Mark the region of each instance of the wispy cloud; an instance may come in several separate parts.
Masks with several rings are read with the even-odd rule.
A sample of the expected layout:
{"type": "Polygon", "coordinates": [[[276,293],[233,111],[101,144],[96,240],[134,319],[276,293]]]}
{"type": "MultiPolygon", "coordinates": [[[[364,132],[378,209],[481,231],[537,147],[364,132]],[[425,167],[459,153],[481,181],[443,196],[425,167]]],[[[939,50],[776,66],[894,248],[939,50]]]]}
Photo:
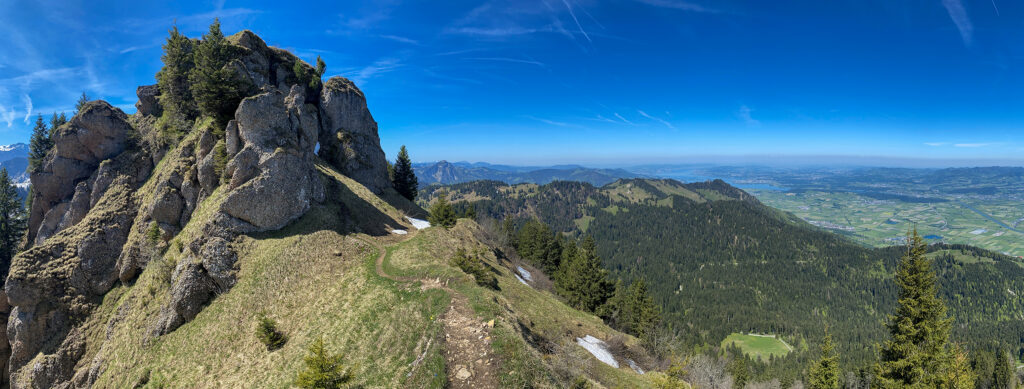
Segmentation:
{"type": "Polygon", "coordinates": [[[580,33],[586,38],[588,42],[593,42],[590,37],[587,33],[583,28],[575,14],[572,7],[567,0],[561,0],[566,7],[569,13],[576,25],[580,33]]]}
{"type": "Polygon", "coordinates": [[[0,121],[4,121],[7,123],[7,127],[12,127],[13,122],[16,116],[13,107],[9,110],[6,106],[0,104],[0,121]]]}
{"type": "Polygon", "coordinates": [[[390,40],[402,43],[412,44],[413,45],[420,45],[420,42],[416,40],[410,38],[394,35],[382,34],[384,35],[377,35],[381,38],[390,40]]]}
{"type": "Polygon", "coordinates": [[[741,105],[736,115],[745,122],[749,126],[758,126],[762,123],[758,120],[751,117],[752,109],[745,105],[741,105]]]}
{"type": "Polygon", "coordinates": [[[573,124],[546,119],[532,116],[526,116],[527,118],[541,122],[547,124],[555,126],[566,127],[574,126],[573,124]]]}
{"type": "Polygon", "coordinates": [[[531,34],[541,32],[552,32],[555,30],[549,27],[537,28],[531,28],[519,26],[509,26],[505,27],[463,27],[446,29],[446,33],[498,38],[503,37],[531,34]]]}
{"type": "Polygon", "coordinates": [[[637,109],[638,113],[642,116],[649,119],[660,123],[671,129],[675,130],[677,128],[676,127],[667,121],[663,119],[650,115],[642,110],[637,109]]]}
{"type": "Polygon", "coordinates": [[[968,148],[973,148],[986,147],[994,145],[993,143],[958,143],[953,145],[955,146],[953,147],[968,148]]]}
{"type": "Polygon", "coordinates": [[[32,100],[29,95],[25,94],[26,95],[22,95],[22,100],[26,107],[26,114],[23,120],[25,124],[29,124],[29,120],[32,114],[33,108],[33,104],[32,100]]]}
{"type": "Polygon", "coordinates": [[[925,142],[924,144],[928,146],[937,147],[944,146],[948,144],[948,142],[925,142]]]}
{"type": "Polygon", "coordinates": [[[383,58],[358,70],[353,70],[342,74],[358,85],[363,84],[374,76],[392,71],[402,66],[399,60],[395,58],[383,58]]]}
{"type": "Polygon", "coordinates": [[[965,45],[970,46],[973,40],[973,25],[961,0],[942,0],[942,4],[946,9],[953,22],[959,31],[965,45]]]}
{"type": "Polygon", "coordinates": [[[614,116],[617,118],[622,121],[622,122],[631,125],[633,125],[636,124],[628,120],[618,113],[616,112],[615,111],[614,116]]]}
{"type": "Polygon", "coordinates": [[[532,60],[522,59],[503,57],[472,57],[468,58],[463,58],[466,60],[483,61],[507,62],[512,63],[527,64],[542,67],[547,67],[544,63],[538,61],[532,60]]]}
{"type": "Polygon", "coordinates": [[[686,11],[708,13],[718,13],[718,10],[706,7],[696,3],[688,1],[676,0],[636,0],[639,2],[648,5],[658,7],[686,11]]]}

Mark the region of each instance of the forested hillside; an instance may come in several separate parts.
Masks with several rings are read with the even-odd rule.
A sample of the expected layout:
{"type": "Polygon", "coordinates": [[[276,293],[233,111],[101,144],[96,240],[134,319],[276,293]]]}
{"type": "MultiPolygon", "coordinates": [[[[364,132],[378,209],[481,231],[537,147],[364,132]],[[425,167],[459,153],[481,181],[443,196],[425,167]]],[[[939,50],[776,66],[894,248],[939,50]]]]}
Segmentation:
{"type": "MultiPolygon", "coordinates": [[[[509,220],[518,225],[534,217],[569,236],[590,235],[596,242],[597,252],[613,275],[627,281],[637,278],[646,279],[656,300],[664,307],[666,321],[688,346],[717,345],[732,332],[776,333],[797,349],[777,363],[763,364],[759,369],[772,371],[774,375],[793,374],[805,365],[806,349],[816,349],[828,324],[847,371],[866,368],[875,355],[872,345],[881,341],[885,333],[881,323],[894,306],[896,291],[892,278],[904,247],[869,249],[805,223],[792,216],[760,204],[752,196],[721,181],[685,184],[670,180],[622,180],[599,188],[584,183],[556,182],[544,186],[475,182],[424,190],[421,196],[425,202],[443,192],[459,210],[471,206],[477,214],[509,220]]],[[[1010,257],[967,246],[930,246],[939,276],[940,290],[955,320],[952,340],[964,343],[970,349],[995,349],[1001,346],[1019,354],[1024,334],[1024,301],[1019,296],[1024,290],[1024,267],[1010,257]]]]}

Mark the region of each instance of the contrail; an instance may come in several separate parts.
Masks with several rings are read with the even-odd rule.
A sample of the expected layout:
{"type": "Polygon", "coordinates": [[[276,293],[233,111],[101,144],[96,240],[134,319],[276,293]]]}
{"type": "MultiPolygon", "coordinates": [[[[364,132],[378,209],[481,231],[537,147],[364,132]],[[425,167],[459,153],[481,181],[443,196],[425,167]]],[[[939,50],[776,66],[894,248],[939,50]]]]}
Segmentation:
{"type": "Polygon", "coordinates": [[[591,39],[587,33],[582,27],[567,0],[563,0],[563,1],[579,30],[590,43],[592,43],[591,39]]]}
{"type": "Polygon", "coordinates": [[[993,6],[996,12],[997,16],[1001,16],[998,7],[996,5],[995,0],[991,0],[993,6]]]}

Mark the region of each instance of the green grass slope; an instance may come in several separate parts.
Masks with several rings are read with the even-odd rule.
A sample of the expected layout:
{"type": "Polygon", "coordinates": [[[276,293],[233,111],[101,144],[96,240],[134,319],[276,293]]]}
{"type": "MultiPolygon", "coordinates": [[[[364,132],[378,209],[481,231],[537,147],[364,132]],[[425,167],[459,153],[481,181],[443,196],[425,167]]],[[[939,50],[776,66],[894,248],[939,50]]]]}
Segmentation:
{"type": "MultiPolygon", "coordinates": [[[[637,342],[605,327],[599,318],[570,309],[550,294],[520,284],[493,251],[477,239],[478,226],[466,219],[452,230],[432,228],[417,233],[404,219],[404,215],[423,216],[421,209],[392,193],[380,197],[322,163],[319,167],[328,190],[328,200],[280,231],[241,236],[232,243],[239,255],[237,285],[212,300],[195,319],[167,335],[156,337],[152,333],[161,308],[168,298],[171,271],[182,253],[173,243],[160,259],[152,261],[133,284],[116,286],[83,324],[87,347],[77,369],[93,370],[96,388],[261,387],[290,388],[310,344],[321,336],[328,350],[343,355],[345,364],[354,374],[353,385],[365,387],[445,387],[447,371],[441,317],[457,295],[464,296],[481,322],[495,320],[490,345],[497,359],[501,387],[558,387],[565,384],[565,371],[579,372],[600,387],[646,387],[646,379],[628,368],[614,369],[597,361],[577,346],[569,347],[575,369],[563,369],[565,353],[553,353],[549,344],[568,344],[576,336],[588,334],[607,339],[618,336],[631,346],[637,342]],[[500,290],[495,291],[478,286],[469,277],[447,261],[458,247],[485,253],[485,263],[497,274],[500,290]],[[281,348],[270,352],[256,337],[257,320],[262,314],[274,320],[288,340],[281,348]],[[378,275],[374,268],[382,246],[387,252],[385,267],[388,274],[420,279],[432,278],[450,286],[447,290],[422,287],[422,282],[399,282],[378,275]],[[411,238],[388,234],[394,228],[411,230],[411,238]]],[[[198,227],[212,216],[223,197],[219,190],[203,202],[181,234],[182,238],[199,233],[198,227]]]]}

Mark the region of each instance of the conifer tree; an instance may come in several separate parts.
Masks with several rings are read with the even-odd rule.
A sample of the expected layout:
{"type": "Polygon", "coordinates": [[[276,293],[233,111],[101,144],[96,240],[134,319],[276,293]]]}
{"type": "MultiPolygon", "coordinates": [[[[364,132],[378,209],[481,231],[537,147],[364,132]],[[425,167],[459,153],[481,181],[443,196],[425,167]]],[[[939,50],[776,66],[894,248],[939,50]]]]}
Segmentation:
{"type": "Polygon", "coordinates": [[[840,388],[842,373],[839,366],[839,357],[836,353],[833,345],[831,335],[826,326],[824,339],[821,348],[821,354],[819,358],[812,363],[809,369],[808,386],[811,389],[836,389],[840,388]]]}
{"type": "Polygon", "coordinates": [[[197,112],[189,85],[189,75],[194,67],[193,41],[179,32],[175,25],[169,32],[169,36],[163,46],[164,53],[161,58],[164,64],[161,70],[156,75],[160,92],[159,99],[164,111],[176,120],[185,121],[194,118],[197,112]]]}
{"type": "Polygon", "coordinates": [[[318,88],[322,82],[322,78],[325,72],[326,68],[326,64],[322,58],[318,56],[316,61],[316,65],[314,73],[315,77],[311,80],[310,87],[314,88],[318,88]]]}
{"type": "Polygon", "coordinates": [[[1001,349],[996,352],[995,357],[996,358],[993,371],[992,386],[995,389],[1012,389],[1016,387],[1016,382],[1014,369],[1015,369],[1012,359],[1009,353],[1001,349]]]}
{"type": "Polygon", "coordinates": [[[952,358],[948,345],[948,341],[952,320],[946,316],[946,305],[937,295],[937,283],[931,260],[925,256],[927,246],[915,229],[908,236],[907,251],[902,259],[894,280],[899,288],[896,313],[889,316],[887,327],[891,336],[880,348],[880,360],[874,365],[875,377],[873,386],[883,388],[930,388],[949,387],[948,376],[944,373],[951,369],[952,358]]]}
{"type": "Polygon", "coordinates": [[[43,160],[49,150],[54,146],[48,129],[43,120],[42,115],[38,115],[30,140],[28,162],[29,160],[28,172],[37,172],[41,166],[43,160]]]}
{"type": "Polygon", "coordinates": [[[17,252],[17,248],[21,241],[27,226],[24,210],[16,188],[5,168],[0,168],[0,275],[5,279],[13,257],[17,252]]]}
{"type": "Polygon", "coordinates": [[[447,229],[455,226],[457,219],[456,213],[453,208],[446,199],[446,194],[442,192],[438,194],[438,197],[430,209],[429,221],[432,226],[439,226],[447,229]]]}
{"type": "Polygon", "coordinates": [[[951,359],[951,366],[946,378],[946,384],[945,388],[954,389],[973,389],[976,385],[977,374],[972,370],[967,352],[962,349],[959,345],[955,345],[952,350],[951,359]]]}
{"type": "Polygon", "coordinates": [[[57,129],[68,121],[68,120],[64,112],[58,114],[54,112],[50,120],[50,127],[49,136],[52,140],[52,138],[57,129]]]}
{"type": "Polygon", "coordinates": [[[393,168],[394,169],[392,185],[402,196],[412,201],[417,197],[418,181],[412,167],[410,158],[405,145],[402,145],[393,168]]]}
{"type": "Polygon", "coordinates": [[[628,289],[621,304],[620,323],[624,331],[637,336],[644,339],[654,328],[660,320],[660,307],[654,302],[653,298],[650,294],[645,281],[641,278],[633,282],[628,289]]]}
{"type": "Polygon", "coordinates": [[[332,355],[325,349],[322,336],[312,343],[309,349],[309,353],[304,359],[305,369],[298,374],[295,381],[295,385],[301,388],[316,389],[328,389],[341,388],[350,381],[353,377],[350,371],[342,365],[342,355],[332,355]]]}
{"type": "Polygon", "coordinates": [[[84,91],[76,103],[76,114],[81,111],[86,104],[90,101],[90,99],[84,91]]]}
{"type": "Polygon", "coordinates": [[[608,279],[607,271],[601,267],[600,260],[595,253],[593,239],[588,236],[574,256],[563,262],[555,280],[556,288],[560,294],[566,299],[568,304],[576,309],[593,312],[614,295],[614,284],[608,279]]]}
{"type": "Polygon", "coordinates": [[[194,67],[189,73],[190,90],[200,113],[205,116],[216,119],[218,127],[223,127],[247,93],[247,85],[234,74],[233,70],[225,67],[232,58],[233,48],[221,32],[219,20],[215,19],[201,41],[196,47],[193,54],[194,67]]]}

